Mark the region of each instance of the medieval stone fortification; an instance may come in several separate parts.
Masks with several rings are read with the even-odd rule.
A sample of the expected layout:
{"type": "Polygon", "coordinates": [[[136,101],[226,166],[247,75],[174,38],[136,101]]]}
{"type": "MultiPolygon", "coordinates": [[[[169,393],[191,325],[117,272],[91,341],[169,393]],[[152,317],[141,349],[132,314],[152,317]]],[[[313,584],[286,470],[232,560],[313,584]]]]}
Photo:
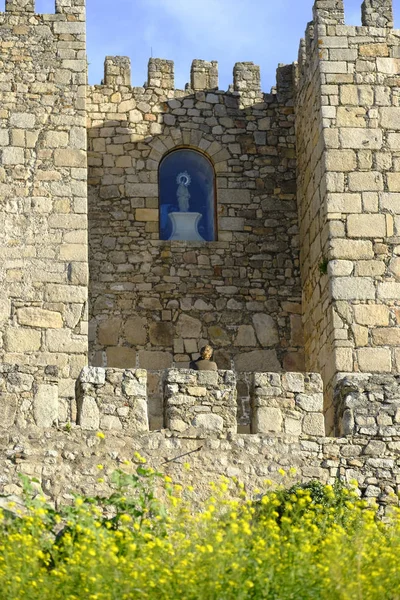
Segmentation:
{"type": "Polygon", "coordinates": [[[46,493],[61,501],[77,488],[89,493],[107,491],[110,473],[136,449],[177,478],[199,487],[219,474],[239,476],[251,488],[267,477],[279,481],[278,468],[295,467],[298,479],[358,479],[362,492],[387,504],[400,487],[400,31],[394,30],[391,0],[364,0],[361,27],[346,25],[342,0],[316,0],[296,64],[278,67],[276,87],[269,94],[261,93],[259,68],[251,63],[236,63],[229,91],[218,90],[218,63],[195,60],[185,91],[174,88],[174,64],[168,60],[150,59],[147,83],[132,88],[130,59],[107,56],[103,83],[88,87],[85,35],[85,0],[55,0],[55,14],[35,15],[34,0],[8,0],[0,21],[0,493],[18,493],[18,471],[39,478],[46,493]],[[213,241],[161,240],[160,165],[178,149],[191,149],[212,165],[213,241]],[[212,343],[219,372],[195,372],[187,369],[203,344],[212,343]],[[106,464],[104,483],[98,482],[97,463],[106,464]],[[186,459],[194,465],[183,475],[181,464],[186,459]]]}

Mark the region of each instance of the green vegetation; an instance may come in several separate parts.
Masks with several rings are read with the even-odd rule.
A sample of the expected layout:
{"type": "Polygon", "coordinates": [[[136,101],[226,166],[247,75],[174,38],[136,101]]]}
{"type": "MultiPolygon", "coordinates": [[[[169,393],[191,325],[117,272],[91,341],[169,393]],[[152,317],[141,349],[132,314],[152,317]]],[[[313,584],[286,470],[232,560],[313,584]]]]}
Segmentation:
{"type": "Polygon", "coordinates": [[[194,509],[192,488],[184,489],[166,477],[146,467],[142,458],[136,454],[137,469],[135,475],[128,475],[121,470],[114,475],[115,493],[108,499],[76,497],[74,505],[54,510],[40,496],[33,499],[29,482],[25,481],[26,489],[25,508],[18,511],[12,504],[0,514],[0,600],[125,600],[142,599],[231,600],[252,599],[297,600],[396,600],[400,598],[400,512],[395,508],[389,522],[382,522],[376,515],[376,509],[359,500],[356,487],[324,486],[318,482],[275,489],[266,481],[266,490],[249,498],[240,482],[225,479],[210,486],[210,496],[200,509],[194,509]],[[157,500],[155,490],[165,501],[157,500]]]}

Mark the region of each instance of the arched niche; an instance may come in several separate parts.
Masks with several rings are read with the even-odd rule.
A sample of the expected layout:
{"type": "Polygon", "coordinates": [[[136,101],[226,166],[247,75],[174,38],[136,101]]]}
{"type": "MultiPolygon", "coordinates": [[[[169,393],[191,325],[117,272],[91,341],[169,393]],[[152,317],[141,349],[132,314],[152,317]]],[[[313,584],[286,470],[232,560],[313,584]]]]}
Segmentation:
{"type": "Polygon", "coordinates": [[[213,241],[217,239],[216,222],[215,172],[212,164],[208,158],[200,152],[189,148],[179,148],[167,154],[160,164],[159,175],[160,239],[165,240],[200,241],[213,241]]]}

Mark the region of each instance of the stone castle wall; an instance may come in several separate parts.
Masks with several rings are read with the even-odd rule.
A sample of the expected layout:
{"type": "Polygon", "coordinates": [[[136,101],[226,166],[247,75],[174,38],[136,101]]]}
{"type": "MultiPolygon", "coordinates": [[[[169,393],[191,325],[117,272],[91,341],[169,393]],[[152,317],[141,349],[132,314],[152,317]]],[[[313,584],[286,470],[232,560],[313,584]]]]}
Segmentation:
{"type": "Polygon", "coordinates": [[[107,57],[104,84],[88,89],[89,149],[90,337],[91,359],[93,366],[138,367],[153,371],[174,366],[185,368],[206,342],[213,344],[218,367],[244,372],[261,370],[304,369],[301,317],[301,295],[299,271],[297,211],[295,195],[295,149],[293,103],[293,68],[281,68],[278,73],[278,87],[273,94],[261,94],[259,69],[249,62],[235,65],[233,90],[221,93],[217,88],[217,63],[193,62],[190,87],[184,91],[174,89],[173,63],[156,59],[150,60],[148,83],[142,88],[130,88],[130,64],[127,59],[107,57]],[[161,160],[169,151],[180,147],[190,147],[206,154],[214,165],[216,177],[218,240],[213,243],[159,241],[158,171],[161,160]]]}
{"type": "Polygon", "coordinates": [[[66,413],[70,413],[69,400],[74,397],[75,380],[87,360],[87,287],[88,283],[87,222],[86,109],[85,105],[86,89],[85,9],[83,0],[56,0],[56,15],[34,15],[34,0],[6,0],[6,13],[0,13],[0,227],[0,357],[1,362],[28,365],[34,369],[54,365],[58,367],[59,389],[66,413]]]}
{"type": "Polygon", "coordinates": [[[390,2],[367,1],[363,6],[363,27],[344,26],[343,2],[316,1],[314,9],[314,21],[308,28],[306,43],[300,54],[298,103],[302,105],[297,129],[299,149],[303,147],[305,159],[299,170],[300,192],[303,198],[301,232],[307,368],[322,372],[327,391],[328,422],[333,425],[334,412],[332,389],[333,375],[343,372],[397,373],[400,367],[399,284],[399,230],[400,110],[398,96],[400,57],[399,43],[400,32],[392,29],[393,22],[390,2]]]}
{"type": "Polygon", "coordinates": [[[276,88],[268,95],[260,91],[260,69],[251,63],[236,63],[233,84],[227,92],[218,90],[218,63],[194,60],[187,89],[174,89],[173,62],[151,58],[146,85],[131,88],[131,64],[126,57],[107,57],[102,85],[86,86],[85,0],[56,0],[55,15],[35,15],[33,0],[6,0],[6,11],[0,14],[0,221],[0,280],[0,494],[20,493],[17,471],[39,478],[45,493],[59,501],[69,500],[72,488],[91,494],[110,491],[110,474],[137,450],[180,481],[195,485],[201,499],[207,482],[222,474],[241,477],[251,490],[266,478],[280,481],[279,468],[297,468],[297,480],[358,479],[362,493],[387,505],[399,491],[400,397],[400,104],[400,32],[394,30],[391,0],[364,0],[362,28],[344,25],[343,0],[316,0],[297,66],[278,67],[276,88]],[[214,243],[160,241],[158,168],[169,151],[183,147],[197,150],[207,156],[215,169],[218,236],[214,243]],[[186,369],[206,342],[213,344],[220,372],[207,374],[186,369]],[[182,473],[183,455],[189,456],[193,470],[182,473]],[[98,478],[97,464],[105,464],[104,477],[98,478]]]}
{"type": "MultiPolygon", "coordinates": [[[[5,415],[3,402],[0,425],[0,494],[21,494],[20,473],[36,478],[47,496],[58,503],[71,501],[76,491],[91,495],[111,493],[113,472],[118,468],[131,472],[135,469],[135,451],[145,456],[151,466],[171,475],[176,482],[194,486],[199,503],[207,494],[208,484],[222,475],[239,478],[249,491],[264,487],[265,480],[289,485],[295,482],[317,479],[330,484],[338,477],[347,482],[357,479],[363,496],[377,499],[383,509],[397,501],[395,496],[400,490],[400,430],[397,424],[400,401],[399,377],[368,375],[360,377],[358,385],[344,381],[337,383],[346,413],[351,410],[356,427],[340,438],[325,437],[322,406],[322,381],[320,375],[292,373],[252,373],[252,402],[254,433],[249,435],[234,432],[235,376],[233,372],[198,372],[187,370],[170,370],[165,373],[165,419],[176,428],[148,432],[145,371],[95,368],[84,368],[78,383],[78,425],[59,426],[51,411],[56,407],[56,395],[49,403],[49,389],[57,390],[51,373],[41,374],[40,386],[47,387],[47,401],[35,382],[35,374],[32,368],[3,367],[0,374],[0,392],[16,393],[25,407],[25,421],[5,415]],[[33,408],[29,409],[29,394],[35,393],[33,408]],[[289,478],[281,476],[280,469],[293,472],[289,478]],[[372,412],[381,428],[373,427],[371,420],[372,412]],[[390,414],[393,421],[390,427],[387,418],[390,414]],[[190,470],[183,468],[184,463],[189,463],[190,470]],[[176,427],[178,419],[185,425],[176,427]]],[[[344,423],[350,423],[345,415],[344,423]]]]}

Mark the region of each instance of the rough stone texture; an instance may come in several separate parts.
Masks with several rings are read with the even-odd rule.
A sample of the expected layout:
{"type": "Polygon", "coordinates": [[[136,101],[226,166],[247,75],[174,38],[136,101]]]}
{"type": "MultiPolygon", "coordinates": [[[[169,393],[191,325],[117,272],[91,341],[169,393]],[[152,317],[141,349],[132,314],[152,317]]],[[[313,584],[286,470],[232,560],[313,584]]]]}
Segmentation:
{"type": "Polygon", "coordinates": [[[0,364],[0,427],[4,429],[16,426],[23,432],[27,427],[36,426],[40,428],[50,428],[57,425],[59,421],[67,422],[72,412],[72,407],[64,400],[59,400],[59,384],[58,369],[54,367],[38,367],[0,364]]]}
{"type": "Polygon", "coordinates": [[[232,371],[196,371],[182,369],[184,370],[169,370],[166,375],[164,388],[165,422],[166,428],[188,435],[198,435],[210,433],[236,433],[237,427],[236,377],[232,371]]]}
{"type": "MultiPolygon", "coordinates": [[[[59,396],[69,403],[74,396],[74,381],[87,361],[87,295],[88,274],[87,231],[86,90],[85,3],[81,0],[56,0],[56,15],[34,15],[34,0],[6,0],[6,13],[0,13],[0,60],[1,68],[0,105],[0,281],[8,302],[0,311],[0,361],[31,366],[58,365],[58,378],[64,382],[59,387],[59,396]],[[61,345],[50,343],[47,335],[51,330],[64,332],[61,345]]],[[[38,419],[47,425],[57,412],[55,405],[48,420],[37,407],[38,419]]]]}
{"type": "Polygon", "coordinates": [[[124,370],[118,369],[84,368],[77,382],[77,423],[85,430],[127,430],[132,434],[149,431],[147,401],[147,373],[143,370],[124,370]]]}
{"type": "MultiPolygon", "coordinates": [[[[363,0],[362,27],[345,26],[343,0],[315,0],[312,20],[300,45],[299,64],[278,67],[276,86],[268,95],[260,91],[260,68],[249,62],[236,63],[229,91],[218,90],[218,63],[194,60],[187,89],[175,90],[173,62],[152,57],[145,86],[131,88],[131,67],[128,57],[107,57],[102,85],[86,86],[85,0],[55,0],[55,15],[36,15],[34,0],[5,0],[5,12],[0,14],[0,260],[0,445],[6,454],[0,460],[0,491],[18,492],[17,470],[39,477],[46,492],[58,499],[68,496],[67,486],[81,487],[86,494],[107,490],[96,482],[95,464],[104,458],[110,466],[136,448],[147,454],[155,466],[192,450],[195,472],[186,477],[201,486],[221,473],[241,476],[250,487],[283,467],[298,466],[300,479],[359,478],[363,493],[388,504],[391,492],[398,493],[400,327],[400,182],[399,33],[394,30],[391,0],[363,0]],[[211,242],[168,242],[159,240],[158,168],[168,152],[181,147],[196,149],[208,156],[215,170],[217,240],[211,242]],[[227,371],[205,375],[184,370],[206,342],[214,345],[216,363],[227,371]],[[304,370],[320,373],[325,385],[326,433],[346,433],[346,439],[324,439],[321,379],[304,370]],[[103,447],[91,430],[108,430],[103,447]],[[55,429],[70,421],[72,433],[55,429]],[[83,367],[76,396],[74,385],[83,367]]],[[[179,468],[173,462],[168,468],[176,476],[179,468]]]]}
{"type": "Polygon", "coordinates": [[[323,383],[321,377],[315,374],[287,373],[283,375],[276,373],[256,373],[253,377],[253,384],[251,401],[252,423],[252,433],[261,433],[266,434],[270,432],[285,433],[289,435],[309,434],[314,435],[325,435],[323,415],[323,383]]]}
{"type": "Polygon", "coordinates": [[[300,47],[295,119],[297,140],[299,205],[306,369],[321,373],[326,387],[325,406],[328,432],[337,431],[333,401],[333,383],[335,375],[342,372],[398,372],[396,353],[400,289],[396,280],[396,257],[399,251],[400,204],[398,194],[400,164],[398,158],[400,125],[397,88],[399,68],[399,38],[393,31],[392,0],[364,0],[362,8],[363,28],[344,25],[343,2],[314,2],[314,20],[308,27],[305,41],[300,47]]]}
{"type": "Polygon", "coordinates": [[[130,87],[128,61],[123,57],[107,57],[104,84],[88,87],[89,213],[90,310],[90,362],[97,366],[135,366],[156,372],[171,365],[186,369],[205,343],[212,343],[216,350],[216,360],[220,368],[230,368],[233,359],[238,370],[280,370],[296,358],[298,366],[304,369],[303,338],[295,335],[293,318],[301,313],[298,226],[295,183],[294,86],[292,66],[278,68],[277,87],[269,94],[260,93],[260,69],[251,63],[239,63],[235,66],[233,91],[218,91],[217,64],[196,60],[192,64],[191,86],[184,90],[174,89],[173,63],[151,58],[146,87],[130,87]],[[216,179],[216,206],[218,237],[214,242],[173,242],[159,240],[158,173],[160,162],[169,151],[186,145],[205,153],[214,164],[216,179]],[[133,363],[118,364],[120,352],[114,348],[136,351],[133,363]]]}
{"type": "Polygon", "coordinates": [[[335,388],[335,396],[337,411],[337,419],[340,426],[341,435],[351,436],[356,435],[384,438],[400,436],[400,376],[385,374],[380,375],[367,373],[356,375],[350,374],[337,376],[335,388]]]}

